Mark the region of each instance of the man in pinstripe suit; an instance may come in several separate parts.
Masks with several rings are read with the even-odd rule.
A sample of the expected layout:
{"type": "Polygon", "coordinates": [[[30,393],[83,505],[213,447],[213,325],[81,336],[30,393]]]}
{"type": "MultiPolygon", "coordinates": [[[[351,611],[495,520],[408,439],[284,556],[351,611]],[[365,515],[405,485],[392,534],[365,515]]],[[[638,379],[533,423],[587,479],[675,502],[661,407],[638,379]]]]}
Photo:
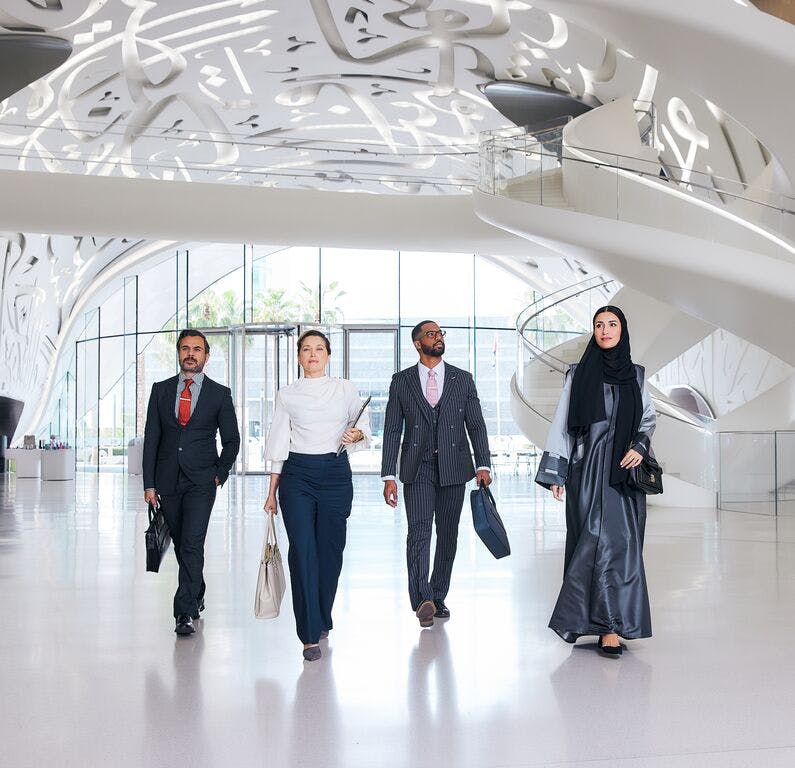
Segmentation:
{"type": "Polygon", "coordinates": [[[489,442],[474,381],[470,373],[443,362],[445,332],[434,321],[422,321],[412,331],[412,341],[419,354],[419,363],[393,375],[385,417],[381,476],[384,483],[384,499],[392,508],[397,506],[396,469],[400,453],[400,479],[404,486],[408,525],[407,548],[408,583],[411,603],[422,627],[432,626],[434,618],[449,618],[450,612],[445,604],[457,545],[458,526],[467,482],[477,475],[478,482],[491,483],[489,442]],[[431,532],[435,517],[437,538],[433,569],[429,579],[431,532]],[[474,451],[477,472],[467,440],[468,433],[474,451]]]}

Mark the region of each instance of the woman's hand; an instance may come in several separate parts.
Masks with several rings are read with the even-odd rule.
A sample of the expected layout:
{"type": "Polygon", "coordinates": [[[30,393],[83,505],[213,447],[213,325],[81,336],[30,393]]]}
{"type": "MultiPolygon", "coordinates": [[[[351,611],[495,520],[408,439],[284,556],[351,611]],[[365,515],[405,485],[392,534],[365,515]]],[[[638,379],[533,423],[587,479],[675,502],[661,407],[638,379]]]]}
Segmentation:
{"type": "Polygon", "coordinates": [[[643,457],[639,452],[633,449],[629,449],[620,463],[620,467],[627,469],[634,468],[641,464],[643,457]]]}
{"type": "Polygon", "coordinates": [[[560,502],[563,498],[564,492],[564,487],[557,485],[551,485],[550,489],[555,500],[560,502]]]}
{"type": "Polygon", "coordinates": [[[341,440],[342,444],[349,445],[361,441],[364,437],[363,431],[355,427],[351,427],[346,429],[342,436],[341,440]]]}
{"type": "Polygon", "coordinates": [[[275,494],[269,494],[263,508],[266,514],[271,514],[278,515],[278,506],[275,494]]]}

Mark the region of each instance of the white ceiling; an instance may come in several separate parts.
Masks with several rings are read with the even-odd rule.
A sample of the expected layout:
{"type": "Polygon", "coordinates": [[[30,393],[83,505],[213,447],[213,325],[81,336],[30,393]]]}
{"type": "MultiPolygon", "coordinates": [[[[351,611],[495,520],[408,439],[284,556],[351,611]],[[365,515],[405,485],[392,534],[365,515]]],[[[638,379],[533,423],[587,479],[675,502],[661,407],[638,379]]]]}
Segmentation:
{"type": "Polygon", "coordinates": [[[75,52],[63,67],[0,104],[0,167],[10,169],[373,192],[456,193],[469,189],[477,177],[477,133],[508,123],[484,98],[477,87],[492,79],[544,83],[604,102],[624,95],[656,103],[660,116],[659,142],[669,163],[750,181],[761,174],[767,159],[755,138],[701,98],[609,42],[523,0],[230,0],[200,3],[190,0],[60,0],[0,0],[0,24],[13,28],[34,26],[72,40],[75,52]]]}

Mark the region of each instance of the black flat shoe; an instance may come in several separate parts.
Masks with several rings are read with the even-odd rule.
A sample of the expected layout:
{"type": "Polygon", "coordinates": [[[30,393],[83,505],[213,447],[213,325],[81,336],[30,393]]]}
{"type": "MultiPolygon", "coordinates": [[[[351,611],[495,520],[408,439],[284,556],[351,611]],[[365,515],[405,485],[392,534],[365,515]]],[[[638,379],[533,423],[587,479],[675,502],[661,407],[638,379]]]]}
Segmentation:
{"type": "Polygon", "coordinates": [[[184,636],[191,635],[196,631],[191,617],[186,615],[181,615],[176,618],[175,632],[179,635],[184,636]]]}
{"type": "Polygon", "coordinates": [[[434,603],[436,607],[436,610],[434,614],[434,618],[445,619],[450,618],[450,611],[445,604],[443,600],[435,600],[434,603]]]}
{"type": "Polygon", "coordinates": [[[619,642],[619,646],[606,646],[602,644],[601,636],[598,641],[598,651],[603,655],[610,658],[620,658],[623,652],[623,647],[619,642]]]}

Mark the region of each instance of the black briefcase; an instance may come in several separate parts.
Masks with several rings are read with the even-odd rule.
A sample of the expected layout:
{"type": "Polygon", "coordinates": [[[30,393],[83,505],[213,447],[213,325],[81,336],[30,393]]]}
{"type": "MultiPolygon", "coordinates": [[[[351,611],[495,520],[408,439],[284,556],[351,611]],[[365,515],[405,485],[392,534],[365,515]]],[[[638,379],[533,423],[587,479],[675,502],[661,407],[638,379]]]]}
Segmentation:
{"type": "Polygon", "coordinates": [[[150,502],[148,509],[149,525],[145,533],[146,561],[146,570],[152,572],[158,572],[163,558],[168,549],[171,539],[171,535],[161,508],[155,508],[150,502]]]}
{"type": "Polygon", "coordinates": [[[498,513],[494,499],[489,489],[482,483],[477,489],[473,490],[470,494],[473,522],[476,532],[487,548],[495,558],[499,559],[510,554],[510,547],[506,531],[502,521],[498,513]]]}

